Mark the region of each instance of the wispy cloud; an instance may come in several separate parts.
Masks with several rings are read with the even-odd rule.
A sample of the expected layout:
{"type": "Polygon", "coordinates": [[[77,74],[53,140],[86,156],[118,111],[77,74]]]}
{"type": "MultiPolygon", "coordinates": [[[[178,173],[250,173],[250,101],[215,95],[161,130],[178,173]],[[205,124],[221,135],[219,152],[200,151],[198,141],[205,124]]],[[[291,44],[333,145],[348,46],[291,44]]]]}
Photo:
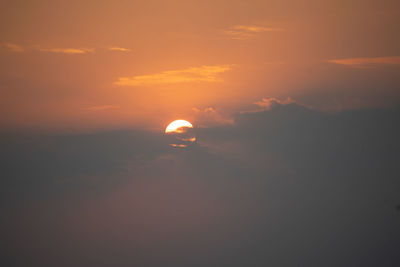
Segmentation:
{"type": "Polygon", "coordinates": [[[180,144],[171,144],[172,147],[179,148],[186,148],[187,146],[188,145],[180,144]]]}
{"type": "Polygon", "coordinates": [[[39,51],[44,52],[56,53],[69,54],[81,54],[92,53],[96,50],[92,48],[37,48],[39,51]]]}
{"type": "Polygon", "coordinates": [[[387,65],[396,65],[400,64],[400,56],[392,56],[390,57],[368,57],[356,58],[336,59],[328,60],[328,62],[336,64],[348,66],[354,68],[373,68],[378,66],[387,65]]]}
{"type": "Polygon", "coordinates": [[[85,110],[90,111],[100,111],[112,109],[117,109],[121,108],[119,106],[109,105],[101,105],[99,106],[93,106],[85,108],[85,110]]]}
{"type": "Polygon", "coordinates": [[[243,40],[250,39],[256,36],[256,34],[267,32],[278,32],[285,31],[285,29],[281,28],[273,27],[269,27],[253,25],[236,25],[225,31],[225,34],[229,36],[232,39],[239,40],[243,40]]]}
{"type": "Polygon", "coordinates": [[[24,52],[24,48],[22,46],[12,43],[5,43],[3,44],[1,45],[10,51],[13,52],[24,52]]]}
{"type": "Polygon", "coordinates": [[[113,51],[128,52],[132,51],[131,50],[131,49],[120,47],[109,47],[108,50],[113,51]]]}
{"type": "Polygon", "coordinates": [[[281,28],[269,27],[260,26],[242,25],[237,25],[231,28],[238,31],[244,31],[257,33],[264,32],[272,32],[279,31],[283,31],[285,30],[281,28]]]}
{"type": "MultiPolygon", "coordinates": [[[[96,49],[94,48],[44,48],[39,45],[35,45],[37,46],[29,46],[30,50],[35,50],[43,52],[53,53],[72,54],[81,54],[94,53],[96,49]]],[[[7,42],[9,43],[4,43],[0,44],[0,48],[2,47],[12,52],[23,52],[27,50],[22,46],[17,44],[11,43],[7,42]]],[[[122,47],[115,46],[105,48],[105,49],[110,51],[129,52],[131,51],[131,49],[122,47]]]]}
{"type": "Polygon", "coordinates": [[[130,77],[120,77],[114,84],[122,86],[150,86],[155,85],[170,84],[190,82],[218,82],[223,80],[219,76],[219,74],[226,72],[232,69],[232,65],[212,65],[214,66],[209,66],[193,67],[185,69],[179,70],[171,70],[149,75],[145,75],[130,77]]]}

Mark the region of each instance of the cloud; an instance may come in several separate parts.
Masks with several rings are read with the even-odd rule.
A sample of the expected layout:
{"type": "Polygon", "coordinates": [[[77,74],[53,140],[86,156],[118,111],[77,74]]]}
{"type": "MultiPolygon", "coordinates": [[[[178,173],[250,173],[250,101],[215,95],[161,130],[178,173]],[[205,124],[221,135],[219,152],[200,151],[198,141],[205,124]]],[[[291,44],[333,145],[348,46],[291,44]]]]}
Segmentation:
{"type": "Polygon", "coordinates": [[[180,144],[171,144],[172,147],[179,148],[186,148],[187,146],[188,145],[180,144]]]}
{"type": "Polygon", "coordinates": [[[128,52],[132,51],[131,50],[131,49],[120,47],[109,47],[108,50],[113,51],[128,52]]]}
{"type": "Polygon", "coordinates": [[[286,30],[282,28],[269,27],[250,25],[236,25],[225,31],[225,34],[228,35],[231,39],[240,40],[244,40],[253,38],[257,34],[267,32],[281,32],[286,30]]]}
{"type": "Polygon", "coordinates": [[[164,71],[159,73],[148,75],[144,75],[131,77],[120,77],[114,84],[122,86],[149,86],[156,85],[171,84],[193,82],[219,82],[223,80],[217,76],[220,74],[228,71],[232,69],[232,65],[212,65],[214,66],[209,66],[193,67],[185,69],[180,70],[176,70],[164,71]]]}
{"type": "Polygon", "coordinates": [[[275,106],[268,110],[238,115],[233,125],[229,125],[199,129],[198,139],[222,148],[212,150],[199,146],[174,149],[165,135],[159,132],[133,130],[103,131],[78,134],[58,133],[31,133],[27,131],[0,135],[1,198],[0,207],[4,218],[0,232],[4,245],[0,251],[1,259],[7,266],[101,266],[105,263],[115,266],[137,266],[162,267],[167,261],[169,266],[297,266],[299,262],[307,266],[324,266],[328,258],[330,266],[400,266],[398,217],[393,209],[400,201],[400,191],[398,158],[400,143],[399,110],[354,110],[335,113],[326,113],[309,110],[294,103],[275,106]]]}
{"type": "Polygon", "coordinates": [[[56,53],[69,54],[81,54],[92,53],[96,50],[92,48],[38,48],[39,51],[44,52],[56,53]]]}
{"type": "Polygon", "coordinates": [[[24,52],[24,48],[22,46],[12,43],[4,43],[2,46],[9,50],[9,51],[14,52],[24,52]]]}
{"type": "Polygon", "coordinates": [[[255,33],[266,32],[284,31],[284,29],[280,28],[269,27],[257,26],[241,25],[237,25],[233,27],[232,28],[232,29],[240,31],[255,32],[255,33]]]}
{"type": "Polygon", "coordinates": [[[328,62],[336,64],[348,66],[354,68],[372,68],[385,65],[399,65],[400,63],[400,56],[393,56],[389,57],[366,57],[356,58],[336,59],[328,60],[328,62]]]}
{"type": "Polygon", "coordinates": [[[91,111],[99,111],[111,109],[117,109],[121,108],[119,106],[109,105],[101,105],[99,106],[93,106],[86,108],[86,110],[91,111]]]}
{"type": "Polygon", "coordinates": [[[275,106],[278,105],[285,105],[293,103],[295,103],[295,102],[292,98],[288,97],[288,98],[284,100],[280,100],[276,98],[272,97],[270,98],[263,98],[259,101],[255,102],[254,104],[260,107],[264,110],[269,110],[275,106]]]}
{"type": "Polygon", "coordinates": [[[208,107],[203,109],[195,108],[195,107],[191,109],[195,112],[196,118],[196,122],[197,126],[204,127],[210,127],[218,125],[233,124],[233,118],[227,115],[223,114],[212,107],[208,107]]]}
{"type": "MultiPolygon", "coordinates": [[[[44,52],[56,53],[71,54],[83,54],[96,52],[94,48],[43,48],[39,46],[33,46],[33,48],[39,51],[44,52]]],[[[0,45],[1,46],[7,49],[12,52],[23,52],[26,50],[20,45],[19,45],[12,43],[4,43],[0,45]]],[[[112,46],[113,47],[108,47],[107,50],[113,51],[126,52],[130,52],[131,50],[132,49],[122,47],[112,46]]]]}

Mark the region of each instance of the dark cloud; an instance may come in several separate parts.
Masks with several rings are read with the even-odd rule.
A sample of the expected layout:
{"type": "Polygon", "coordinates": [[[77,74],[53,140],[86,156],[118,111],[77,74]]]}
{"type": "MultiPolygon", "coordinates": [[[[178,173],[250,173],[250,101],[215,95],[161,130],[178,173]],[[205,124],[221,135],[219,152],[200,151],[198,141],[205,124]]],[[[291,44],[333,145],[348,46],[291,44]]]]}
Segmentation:
{"type": "Polygon", "coordinates": [[[314,111],[298,105],[277,103],[268,111],[237,114],[233,124],[197,129],[197,143],[183,149],[171,148],[169,137],[162,134],[133,130],[69,135],[19,134],[2,134],[1,169],[2,259],[5,266],[300,266],[395,266],[400,264],[400,218],[395,208],[400,201],[399,160],[400,110],[352,110],[331,114],[314,111]]]}

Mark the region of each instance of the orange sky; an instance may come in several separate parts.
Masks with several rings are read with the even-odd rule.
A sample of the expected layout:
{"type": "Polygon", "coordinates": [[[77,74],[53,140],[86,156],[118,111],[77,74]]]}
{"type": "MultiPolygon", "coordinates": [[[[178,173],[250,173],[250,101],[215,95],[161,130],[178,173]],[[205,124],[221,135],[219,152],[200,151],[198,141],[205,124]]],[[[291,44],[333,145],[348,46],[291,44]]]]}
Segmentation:
{"type": "Polygon", "coordinates": [[[1,100],[0,126],[4,129],[16,127],[67,129],[80,129],[126,127],[162,128],[170,121],[177,118],[215,122],[228,123],[232,113],[253,109],[256,103],[272,97],[285,101],[288,97],[293,101],[321,110],[340,110],[346,108],[391,107],[400,103],[400,38],[398,32],[400,21],[400,4],[396,1],[208,1],[148,1],[0,1],[0,88],[1,100]]]}

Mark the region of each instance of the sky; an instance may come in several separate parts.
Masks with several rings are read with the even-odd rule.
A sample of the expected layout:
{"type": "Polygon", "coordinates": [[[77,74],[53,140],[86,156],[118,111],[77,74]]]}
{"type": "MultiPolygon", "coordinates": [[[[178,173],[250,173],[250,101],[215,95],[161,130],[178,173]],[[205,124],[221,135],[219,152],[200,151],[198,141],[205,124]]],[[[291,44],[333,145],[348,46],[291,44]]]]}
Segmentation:
{"type": "Polygon", "coordinates": [[[216,1],[29,1],[1,1],[0,73],[2,108],[0,120],[2,127],[56,130],[125,127],[140,125],[154,130],[178,116],[197,120],[193,108],[203,110],[211,107],[231,115],[264,98],[294,99],[300,103],[320,110],[337,111],[342,109],[397,106],[399,102],[399,90],[400,38],[398,34],[399,8],[398,1],[216,1]]]}
{"type": "Polygon", "coordinates": [[[400,266],[400,233],[400,168],[398,164],[400,156],[400,5],[398,1],[382,0],[293,1],[181,0],[114,1],[0,0],[0,262],[2,266],[58,266],[62,267],[139,266],[157,267],[250,266],[400,266]],[[164,132],[168,124],[178,118],[192,122],[193,127],[185,132],[191,141],[164,132]]]}

